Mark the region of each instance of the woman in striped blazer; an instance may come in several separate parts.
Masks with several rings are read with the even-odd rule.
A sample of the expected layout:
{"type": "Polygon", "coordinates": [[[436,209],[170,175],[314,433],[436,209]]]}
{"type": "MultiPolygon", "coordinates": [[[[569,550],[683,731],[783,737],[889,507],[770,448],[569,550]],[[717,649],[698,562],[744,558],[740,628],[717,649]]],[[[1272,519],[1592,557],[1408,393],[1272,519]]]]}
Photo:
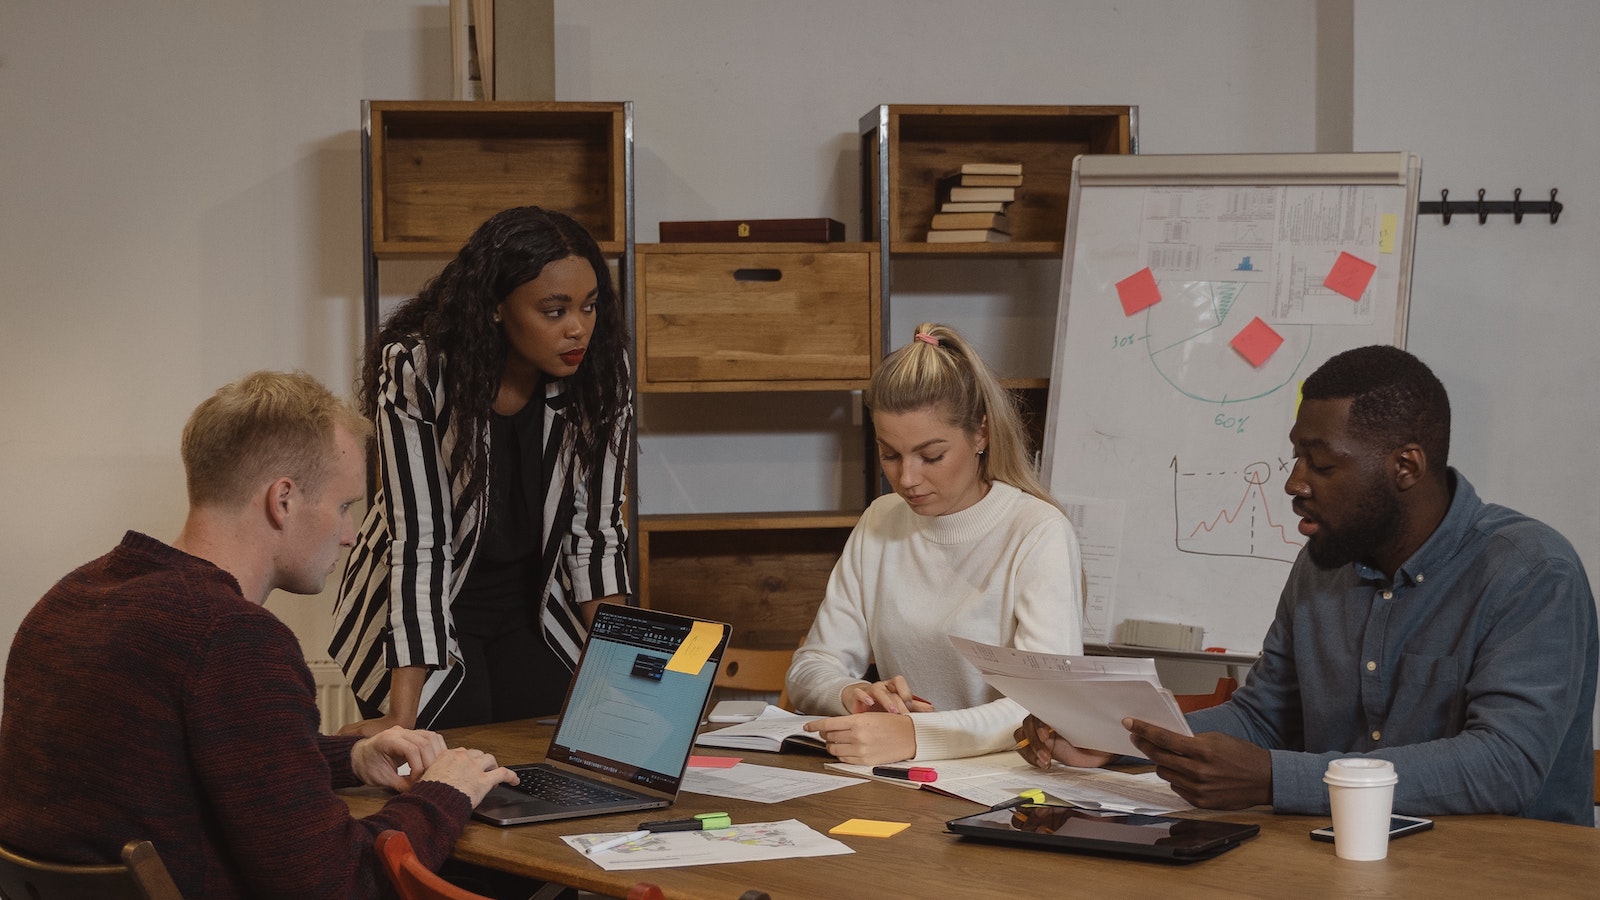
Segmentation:
{"type": "Polygon", "coordinates": [[[605,261],[592,237],[570,217],[535,207],[520,207],[491,216],[419,295],[399,306],[367,347],[359,384],[359,405],[375,419],[380,484],[340,583],[330,653],[340,662],[368,719],[344,730],[371,735],[392,725],[439,729],[557,712],[597,602],[622,602],[630,589],[622,506],[633,415],[625,319],[605,261]]]}

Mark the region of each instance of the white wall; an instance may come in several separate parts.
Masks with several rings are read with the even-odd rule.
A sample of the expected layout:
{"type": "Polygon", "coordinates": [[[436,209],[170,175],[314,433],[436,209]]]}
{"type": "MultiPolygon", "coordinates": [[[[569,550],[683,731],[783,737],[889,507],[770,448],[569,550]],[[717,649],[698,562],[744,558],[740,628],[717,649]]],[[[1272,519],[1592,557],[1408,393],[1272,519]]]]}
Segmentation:
{"type": "MultiPolygon", "coordinates": [[[[1180,4],[1160,0],[972,3],[968,0],[860,3],[849,0],[758,0],[736,3],[582,0],[557,3],[557,92],[562,99],[635,101],[638,239],[655,242],[660,220],[828,216],[845,222],[850,239],[860,240],[859,118],[884,103],[1126,104],[1139,106],[1139,144],[1145,152],[1310,151],[1316,139],[1316,10],[1313,1],[1225,0],[1180,4]]],[[[780,409],[761,397],[646,397],[641,400],[641,510],[648,513],[858,508],[865,500],[856,409],[848,395],[787,396],[780,409]]],[[[1045,376],[1049,370],[1059,264],[1035,262],[963,264],[902,262],[896,266],[895,302],[887,329],[897,345],[924,319],[956,324],[1006,375],[1045,376]]]]}
{"type": "MultiPolygon", "coordinates": [[[[254,367],[302,367],[338,387],[350,384],[357,350],[360,284],[358,117],[360,99],[443,99],[450,94],[445,0],[217,0],[207,3],[3,0],[0,28],[0,382],[13,387],[0,442],[0,643],[53,580],[112,545],[126,527],[172,538],[184,511],[176,438],[189,409],[218,385],[254,367]]],[[[1146,153],[1316,150],[1330,86],[1318,87],[1317,22],[1331,0],[1111,0],[634,2],[557,3],[557,89],[560,99],[635,101],[639,238],[654,241],[660,219],[834,216],[858,236],[856,120],[880,102],[1138,104],[1146,153]]],[[[1572,537],[1592,569],[1600,566],[1600,502],[1584,456],[1600,436],[1593,403],[1595,300],[1578,275],[1597,243],[1594,172],[1600,80],[1589,39],[1600,31],[1600,10],[1582,1],[1411,0],[1396,4],[1355,3],[1354,149],[1412,149],[1423,153],[1425,186],[1463,196],[1484,185],[1496,197],[1557,187],[1569,207],[1560,224],[1423,225],[1418,242],[1411,345],[1439,368],[1458,405],[1457,459],[1486,495],[1547,519],[1572,537]]],[[[754,423],[691,437],[710,417],[648,399],[644,506],[648,511],[836,505],[853,479],[848,403],[776,413],[735,407],[754,423]]],[[[1056,280],[1021,262],[1003,277],[1047,292],[1016,308],[986,297],[988,279],[936,268],[917,277],[923,301],[942,315],[1034,319],[1056,280]]],[[[313,649],[324,643],[328,598],[272,600],[313,649]]],[[[992,334],[986,354],[1005,354],[1011,325],[992,334]]]]}
{"type": "Polygon", "coordinates": [[[1472,199],[1485,187],[1488,199],[1508,200],[1519,186],[1525,200],[1547,200],[1553,186],[1566,207],[1558,223],[1497,215],[1481,226],[1474,217],[1455,218],[1448,227],[1436,216],[1419,221],[1408,346],[1437,370],[1453,399],[1453,462],[1472,480],[1481,495],[1547,521],[1574,542],[1593,580],[1600,571],[1600,485],[1589,475],[1600,438],[1600,407],[1594,400],[1600,365],[1594,342],[1600,333],[1600,295],[1589,281],[1600,236],[1600,61],[1594,45],[1600,34],[1600,5],[1584,0],[1540,0],[1524,3],[1472,0],[1410,0],[1399,3],[1357,2],[1355,150],[1406,148],[1422,154],[1424,199],[1438,200],[1441,187],[1454,199],[1472,199]]]}
{"type": "MultiPolygon", "coordinates": [[[[0,441],[0,645],[5,647],[26,609],[62,574],[109,549],[129,527],[169,541],[181,526],[185,505],[178,434],[191,408],[216,387],[254,368],[303,368],[340,390],[352,383],[360,298],[359,102],[363,97],[448,98],[447,4],[358,0],[218,0],[204,3],[5,0],[0,12],[0,383],[10,388],[0,441]]],[[[278,597],[271,607],[319,644],[332,598],[278,597]]]]}

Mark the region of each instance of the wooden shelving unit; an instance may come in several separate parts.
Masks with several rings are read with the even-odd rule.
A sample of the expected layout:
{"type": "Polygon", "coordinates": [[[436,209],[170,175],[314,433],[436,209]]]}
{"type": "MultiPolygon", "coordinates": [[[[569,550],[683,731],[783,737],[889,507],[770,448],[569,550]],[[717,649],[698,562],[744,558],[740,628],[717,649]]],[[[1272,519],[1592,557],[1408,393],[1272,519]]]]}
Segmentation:
{"type": "Polygon", "coordinates": [[[866,238],[881,242],[884,254],[930,255],[948,257],[1059,257],[1063,251],[1072,163],[1079,154],[1135,153],[1137,107],[1121,106],[1020,106],[882,105],[861,118],[863,217],[866,238]],[[1020,162],[1025,178],[1017,200],[1006,210],[1013,228],[1011,242],[974,244],[929,244],[926,239],[929,222],[938,205],[936,181],[963,163],[978,161],[1020,162]]]}
{"type": "MultiPolygon", "coordinates": [[[[865,387],[876,363],[879,331],[877,245],[861,243],[677,243],[640,245],[635,329],[641,401],[651,394],[696,393],[855,391],[865,387]]],[[[829,576],[860,509],[802,512],[643,515],[639,516],[640,590],[644,605],[727,621],[734,625],[734,645],[759,649],[793,649],[809,628],[829,576]]]]}
{"type": "MultiPolygon", "coordinates": [[[[1137,106],[971,105],[880,105],[860,118],[863,234],[881,248],[880,293],[883,322],[889,322],[894,263],[929,259],[1060,259],[1064,250],[1073,160],[1083,154],[1128,154],[1137,152],[1137,106]],[[939,207],[937,180],[967,162],[1021,162],[1024,181],[1007,213],[1012,229],[1012,241],[987,243],[929,243],[926,238],[932,216],[939,207]]],[[[1041,400],[1049,379],[1007,378],[1007,387],[1033,394],[1028,401],[1041,400]]],[[[879,350],[887,354],[893,343],[886,334],[879,350]]]]}
{"type": "Polygon", "coordinates": [[[759,649],[794,649],[803,639],[821,602],[829,576],[860,513],[853,512],[815,513],[641,515],[639,537],[641,558],[640,591],[650,607],[734,623],[734,645],[759,649]]]}
{"type": "Polygon", "coordinates": [[[378,260],[453,256],[476,228],[494,213],[519,205],[537,205],[567,213],[591,232],[607,256],[621,261],[618,290],[631,311],[632,300],[633,164],[631,103],[428,101],[366,101],[362,102],[362,139],[366,322],[368,335],[377,328],[378,260]]]}

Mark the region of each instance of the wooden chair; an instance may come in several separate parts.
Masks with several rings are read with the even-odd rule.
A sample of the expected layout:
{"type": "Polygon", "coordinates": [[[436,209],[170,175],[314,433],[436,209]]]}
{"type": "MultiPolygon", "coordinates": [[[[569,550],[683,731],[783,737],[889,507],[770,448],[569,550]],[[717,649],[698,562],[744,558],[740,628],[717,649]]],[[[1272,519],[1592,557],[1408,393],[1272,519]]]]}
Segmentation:
{"type": "Polygon", "coordinates": [[[131,840],[123,847],[120,864],[62,864],[33,859],[0,845],[0,896],[17,900],[182,900],[182,896],[151,842],[144,840],[131,840]]]}
{"type": "Polygon", "coordinates": [[[785,677],[793,657],[793,650],[768,650],[730,647],[725,649],[716,679],[716,687],[733,690],[773,694],[778,694],[777,706],[789,710],[789,702],[786,690],[785,677]]]}
{"type": "Polygon", "coordinates": [[[1215,691],[1211,694],[1178,695],[1174,697],[1181,711],[1185,713],[1192,712],[1221,704],[1229,699],[1238,686],[1237,679],[1230,677],[1223,677],[1218,680],[1215,691]]]}
{"type": "Polygon", "coordinates": [[[375,850],[380,862],[400,900],[491,900],[485,896],[452,884],[422,864],[405,834],[397,830],[384,830],[375,840],[375,850]]]}
{"type": "MultiPolygon", "coordinates": [[[[487,897],[452,884],[423,865],[403,832],[391,829],[380,832],[375,843],[376,853],[400,900],[491,900],[487,897]]],[[[639,881],[628,890],[625,900],[662,900],[664,894],[658,885],[639,881]]],[[[534,894],[533,900],[557,896],[567,889],[551,882],[534,894]]]]}

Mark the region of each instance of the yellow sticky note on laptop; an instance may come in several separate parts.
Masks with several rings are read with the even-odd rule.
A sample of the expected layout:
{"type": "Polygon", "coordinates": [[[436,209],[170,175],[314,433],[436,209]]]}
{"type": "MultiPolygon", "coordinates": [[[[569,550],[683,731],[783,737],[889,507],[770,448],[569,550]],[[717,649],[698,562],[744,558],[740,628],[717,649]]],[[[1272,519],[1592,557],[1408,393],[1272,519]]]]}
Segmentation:
{"type": "Polygon", "coordinates": [[[909,827],[909,823],[905,823],[862,819],[850,819],[830,829],[828,834],[886,838],[895,835],[909,827]]]}
{"type": "Polygon", "coordinates": [[[696,621],[691,627],[691,631],[684,639],[666,665],[667,670],[696,676],[715,650],[722,635],[722,626],[716,623],[696,621]]]}

